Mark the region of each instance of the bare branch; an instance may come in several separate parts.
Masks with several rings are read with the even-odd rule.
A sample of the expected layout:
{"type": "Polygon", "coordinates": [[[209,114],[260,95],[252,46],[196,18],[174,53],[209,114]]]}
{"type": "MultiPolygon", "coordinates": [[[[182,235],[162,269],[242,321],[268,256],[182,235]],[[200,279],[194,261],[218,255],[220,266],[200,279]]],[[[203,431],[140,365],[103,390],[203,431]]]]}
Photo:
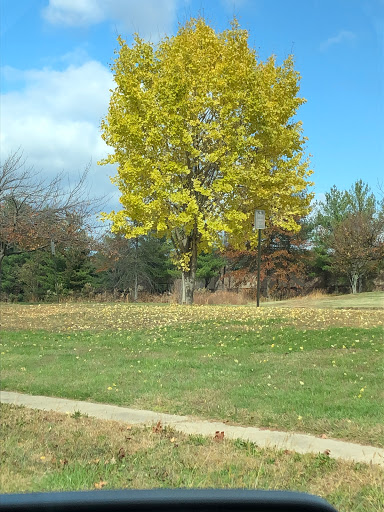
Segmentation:
{"type": "Polygon", "coordinates": [[[87,179],[91,165],[90,161],[74,183],[69,180],[68,174],[62,172],[49,180],[44,178],[31,167],[27,166],[22,151],[18,149],[1,162],[0,173],[0,263],[5,255],[21,251],[31,251],[48,246],[51,241],[83,245],[89,243],[89,232],[94,228],[95,214],[99,212],[105,200],[106,196],[96,198],[91,196],[87,184],[87,179]]]}

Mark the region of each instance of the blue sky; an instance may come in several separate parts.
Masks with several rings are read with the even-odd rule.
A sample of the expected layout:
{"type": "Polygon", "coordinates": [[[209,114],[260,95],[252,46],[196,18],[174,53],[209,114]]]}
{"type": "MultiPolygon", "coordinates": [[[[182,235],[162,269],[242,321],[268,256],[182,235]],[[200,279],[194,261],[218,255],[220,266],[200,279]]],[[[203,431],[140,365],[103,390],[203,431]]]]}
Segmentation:
{"type": "Polygon", "coordinates": [[[134,31],[155,42],[165,34],[175,34],[179,23],[192,16],[202,15],[219,31],[223,30],[235,14],[241,26],[249,31],[251,44],[263,60],[274,53],[279,63],[290,53],[294,53],[297,70],[302,74],[301,95],[308,100],[299,112],[308,141],[307,150],[311,157],[315,193],[320,197],[334,184],[341,189],[349,188],[360,177],[376,192],[378,183],[384,180],[384,0],[124,0],[1,0],[1,159],[20,146],[31,165],[48,175],[64,170],[71,173],[79,171],[92,159],[91,178],[95,192],[115,190],[106,176],[115,172],[95,164],[109,150],[100,137],[99,125],[108,108],[109,89],[114,86],[108,64],[112,62],[118,32],[129,41],[134,31]]]}

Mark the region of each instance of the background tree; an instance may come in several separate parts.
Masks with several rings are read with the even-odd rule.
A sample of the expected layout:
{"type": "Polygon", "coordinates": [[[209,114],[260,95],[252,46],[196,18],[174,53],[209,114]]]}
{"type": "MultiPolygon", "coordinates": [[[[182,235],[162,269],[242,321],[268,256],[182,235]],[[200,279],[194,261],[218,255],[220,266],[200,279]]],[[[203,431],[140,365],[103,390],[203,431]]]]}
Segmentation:
{"type": "MultiPolygon", "coordinates": [[[[75,247],[69,247],[61,254],[60,284],[63,289],[74,293],[82,291],[86,285],[92,285],[95,277],[95,267],[89,253],[89,250],[73,246],[75,247]]],[[[57,264],[55,261],[56,269],[57,272],[57,264]]]]}
{"type": "Polygon", "coordinates": [[[248,33],[234,21],[230,29],[217,34],[202,18],[185,23],[174,37],[166,37],[156,46],[136,37],[131,48],[119,37],[120,50],[112,68],[116,85],[111,97],[108,114],[102,122],[102,137],[114,151],[101,164],[118,163],[117,175],[113,180],[120,190],[123,210],[104,215],[113,222],[112,230],[133,239],[152,231],[173,241],[175,261],[184,274],[186,303],[192,303],[196,274],[198,253],[221,247],[223,231],[232,247],[242,247],[247,239],[255,246],[258,238],[252,231],[252,219],[255,208],[263,208],[275,224],[287,229],[299,229],[294,219],[308,211],[311,195],[305,193],[309,175],[308,162],[303,160],[304,139],[300,121],[295,117],[304,100],[298,96],[300,76],[294,69],[292,57],[287,58],[281,67],[277,65],[274,56],[262,63],[248,44],[248,33]]]}
{"type": "Polygon", "coordinates": [[[5,256],[13,254],[20,254],[27,251],[34,251],[45,248],[57,243],[70,243],[79,247],[86,247],[90,240],[87,232],[91,227],[95,214],[101,206],[103,198],[90,198],[86,185],[86,179],[89,169],[89,165],[71,187],[64,174],[59,174],[49,181],[45,180],[32,168],[28,167],[22,153],[18,150],[7,157],[0,165],[0,277],[2,263],[5,256]]]}
{"type": "Polygon", "coordinates": [[[23,299],[29,301],[36,301],[45,300],[48,290],[49,290],[53,293],[56,287],[56,279],[54,266],[54,262],[49,252],[47,251],[38,251],[31,255],[27,260],[20,268],[18,274],[18,278],[23,287],[23,299]]]}
{"type": "Polygon", "coordinates": [[[49,248],[41,249],[34,251],[24,252],[20,254],[14,254],[4,257],[2,286],[0,291],[2,299],[10,301],[58,301],[69,296],[83,296],[88,285],[93,291],[97,285],[95,269],[91,255],[88,250],[82,250],[77,247],[66,247],[61,244],[56,244],[54,256],[49,248]]]}
{"type": "Polygon", "coordinates": [[[331,268],[337,272],[348,277],[352,293],[358,293],[358,284],[362,285],[362,281],[363,277],[367,277],[377,272],[384,257],[384,218],[375,218],[368,213],[362,212],[358,212],[350,214],[336,226],[330,238],[331,258],[331,268]]]}
{"type": "Polygon", "coordinates": [[[266,233],[265,247],[263,249],[263,254],[261,270],[261,280],[265,283],[264,288],[266,296],[281,299],[288,298],[299,294],[305,287],[308,277],[308,231],[304,219],[300,219],[301,228],[300,232],[289,232],[278,227],[271,227],[266,233]]]}
{"type": "MultiPolygon", "coordinates": [[[[262,292],[269,298],[280,299],[287,298],[297,294],[303,289],[308,278],[308,241],[307,236],[308,230],[303,219],[299,223],[303,228],[298,232],[291,232],[275,226],[270,226],[262,232],[262,246],[261,271],[260,275],[262,292]]],[[[256,288],[257,280],[257,251],[237,251],[229,250],[226,254],[230,262],[227,271],[235,286],[247,283],[256,288]]]]}
{"type": "MultiPolygon", "coordinates": [[[[351,272],[352,267],[357,270],[352,272],[354,276],[358,275],[357,289],[362,290],[362,282],[364,277],[368,277],[373,271],[378,269],[379,261],[376,257],[376,247],[379,239],[373,235],[379,230],[384,213],[383,205],[378,201],[368,186],[362,180],[358,180],[347,190],[341,191],[334,186],[325,195],[325,202],[317,204],[314,214],[309,222],[312,228],[313,254],[312,265],[313,271],[324,279],[324,284],[328,289],[334,287],[337,292],[344,279],[351,272]],[[359,255],[355,252],[354,258],[355,264],[349,259],[350,270],[346,273],[346,266],[342,264],[342,253],[347,259],[348,245],[353,240],[359,240],[360,247],[363,252],[359,255]],[[356,269],[366,267],[362,260],[367,257],[370,263],[365,271],[356,269]],[[368,251],[370,242],[371,246],[373,259],[369,258],[368,254],[363,256],[364,251],[368,251]],[[353,232],[353,218],[356,222],[356,232],[353,232]],[[343,239],[349,233],[350,239],[343,239]],[[342,249],[344,245],[347,252],[342,249]]],[[[351,285],[350,276],[348,279],[351,285]]]]}
{"type": "Polygon", "coordinates": [[[3,277],[1,281],[0,296],[0,300],[5,299],[11,301],[22,301],[25,299],[24,294],[24,286],[20,279],[19,273],[20,269],[26,262],[30,256],[27,252],[22,254],[15,254],[4,257],[3,264],[3,277]]]}
{"type": "Polygon", "coordinates": [[[99,276],[99,287],[111,292],[118,292],[124,294],[130,293],[133,300],[137,302],[139,286],[150,292],[162,293],[170,289],[173,278],[173,265],[170,259],[170,245],[163,239],[159,239],[149,235],[128,239],[119,234],[105,235],[95,259],[95,263],[99,276]]]}
{"type": "Polygon", "coordinates": [[[212,278],[218,276],[221,269],[225,266],[226,260],[216,251],[212,251],[208,253],[199,253],[197,260],[197,269],[196,278],[204,279],[205,283],[205,288],[208,288],[209,283],[212,278]]]}

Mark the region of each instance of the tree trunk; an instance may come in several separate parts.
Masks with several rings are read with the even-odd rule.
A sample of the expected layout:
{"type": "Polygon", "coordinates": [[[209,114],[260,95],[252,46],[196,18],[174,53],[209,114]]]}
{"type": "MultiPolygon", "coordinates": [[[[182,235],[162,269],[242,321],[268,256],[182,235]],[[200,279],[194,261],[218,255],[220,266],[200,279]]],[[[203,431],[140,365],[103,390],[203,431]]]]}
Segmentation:
{"type": "Polygon", "coordinates": [[[191,251],[191,255],[189,265],[189,270],[182,270],[182,276],[184,283],[183,289],[185,290],[185,298],[184,296],[181,303],[189,305],[193,304],[193,298],[195,287],[196,282],[197,260],[197,230],[196,226],[191,235],[190,244],[191,251]]]}
{"type": "Polygon", "coordinates": [[[185,294],[184,301],[185,299],[185,304],[189,305],[193,304],[193,298],[195,286],[195,271],[194,274],[191,268],[189,271],[183,271],[185,287],[185,294]]]}
{"type": "Polygon", "coordinates": [[[133,298],[133,301],[136,302],[138,301],[138,277],[136,272],[134,282],[133,298]]]}
{"type": "Polygon", "coordinates": [[[181,297],[181,304],[185,304],[186,302],[185,285],[185,276],[183,271],[182,274],[182,280],[181,297]]]}
{"type": "Polygon", "coordinates": [[[269,300],[270,298],[270,278],[267,274],[266,279],[266,295],[269,300]]]}
{"type": "Polygon", "coordinates": [[[352,294],[356,294],[357,293],[357,289],[358,277],[359,277],[357,273],[355,273],[351,275],[350,279],[352,294]]]}
{"type": "Polygon", "coordinates": [[[133,297],[133,301],[136,302],[138,301],[138,237],[136,237],[134,243],[134,268],[135,266],[134,273],[134,284],[133,297]]]}
{"type": "Polygon", "coordinates": [[[2,284],[2,266],[3,260],[5,256],[5,251],[1,250],[0,251],[0,294],[1,296],[2,284]]]}

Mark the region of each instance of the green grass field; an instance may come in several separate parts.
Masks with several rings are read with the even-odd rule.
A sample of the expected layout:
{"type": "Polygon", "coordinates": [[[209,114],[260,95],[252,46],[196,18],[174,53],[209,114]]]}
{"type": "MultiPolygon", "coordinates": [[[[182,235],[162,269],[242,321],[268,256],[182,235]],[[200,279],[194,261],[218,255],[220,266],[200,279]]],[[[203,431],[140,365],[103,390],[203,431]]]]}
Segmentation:
{"type": "Polygon", "coordinates": [[[60,305],[3,305],[2,310],[2,388],[8,390],[93,401],[226,421],[230,423],[310,433],[384,447],[384,401],[383,312],[375,309],[257,308],[250,306],[199,306],[107,304],[64,304],[60,305]]]}
{"type": "MultiPolygon", "coordinates": [[[[384,375],[383,311],[377,308],[383,295],[363,299],[374,304],[372,308],[347,306],[340,310],[340,303],[323,309],[318,299],[305,307],[294,300],[277,306],[199,306],[107,304],[1,305],[1,361],[2,389],[94,401],[227,421],[231,423],[302,432],[384,446],[384,375]]],[[[158,432],[114,422],[101,421],[75,414],[71,416],[2,405],[1,492],[10,492],[93,489],[98,488],[213,487],[288,489],[308,492],[326,497],[340,512],[382,511],[384,506],[384,468],[333,460],[325,454],[301,455],[287,451],[267,450],[242,441],[217,441],[197,436],[186,436],[164,428],[158,432]]]]}
{"type": "Polygon", "coordinates": [[[134,488],[229,488],[286,489],[307,492],[323,496],[341,512],[378,512],[384,509],[384,496],[383,492],[384,470],[378,466],[374,466],[336,461],[321,453],[302,455],[285,450],[261,449],[249,442],[224,440],[218,441],[198,436],[186,436],[168,429],[139,428],[112,421],[102,421],[76,414],[68,415],[50,412],[37,411],[6,405],[0,405],[2,438],[0,485],[1,492],[25,492],[134,488]]]}

